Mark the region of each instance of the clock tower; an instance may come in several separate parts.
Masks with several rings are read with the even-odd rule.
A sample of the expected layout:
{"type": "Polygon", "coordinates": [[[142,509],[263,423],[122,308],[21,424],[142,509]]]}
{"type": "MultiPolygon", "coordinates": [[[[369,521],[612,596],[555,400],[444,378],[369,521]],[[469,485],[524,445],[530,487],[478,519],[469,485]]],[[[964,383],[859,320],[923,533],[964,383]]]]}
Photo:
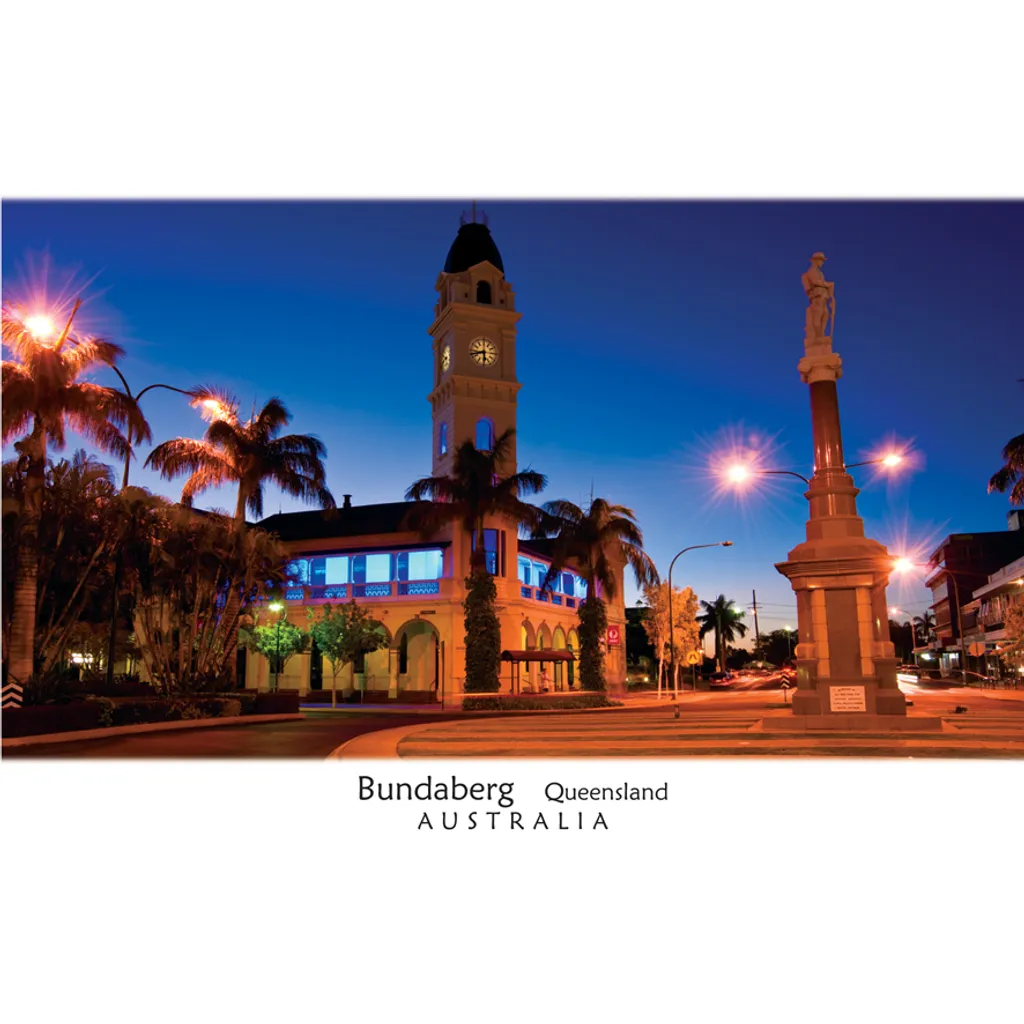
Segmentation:
{"type": "MultiPolygon", "coordinates": [[[[521,315],[515,311],[514,292],[504,276],[503,262],[485,220],[477,223],[475,208],[472,222],[463,220],[435,286],[439,296],[429,332],[433,340],[434,386],[429,398],[432,408],[433,436],[432,476],[449,475],[455,449],[467,439],[484,451],[508,428],[515,428],[518,383],[515,373],[516,325],[521,315]]],[[[508,465],[502,471],[513,474],[517,468],[514,441],[508,465]]]]}

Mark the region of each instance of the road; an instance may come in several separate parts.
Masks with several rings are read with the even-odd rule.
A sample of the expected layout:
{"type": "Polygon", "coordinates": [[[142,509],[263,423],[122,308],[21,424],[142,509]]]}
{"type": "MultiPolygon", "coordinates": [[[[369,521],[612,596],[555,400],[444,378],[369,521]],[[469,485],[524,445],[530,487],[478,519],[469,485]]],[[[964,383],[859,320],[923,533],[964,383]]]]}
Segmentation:
{"type": "Polygon", "coordinates": [[[312,714],[303,721],[283,722],[218,728],[214,727],[119,736],[33,747],[6,748],[3,752],[3,758],[247,758],[325,758],[342,743],[365,732],[431,721],[440,721],[462,717],[458,712],[449,714],[352,711],[312,714]]]}
{"type": "MultiPolygon", "coordinates": [[[[379,711],[312,712],[302,721],[149,733],[69,742],[45,746],[6,748],[3,758],[299,758],[324,759],[349,739],[378,730],[461,721],[457,736],[451,729],[432,732],[437,741],[444,733],[448,742],[429,752],[454,755],[471,753],[464,741],[478,731],[488,734],[488,753],[509,756],[533,749],[528,741],[518,749],[508,749],[504,741],[515,735],[514,747],[538,731],[548,734],[533,756],[582,756],[602,751],[607,757],[619,753],[618,744],[604,745],[621,727],[647,738],[637,744],[636,755],[665,756],[664,731],[675,711],[668,697],[655,706],[650,695],[627,698],[625,709],[560,715],[465,716],[459,713],[379,711]],[[557,732],[560,742],[550,744],[557,732]]],[[[781,691],[707,691],[682,695],[678,704],[692,744],[687,752],[753,752],[747,731],[761,715],[786,713],[781,691]]],[[[964,727],[974,725],[1003,734],[1009,728],[1024,735],[1024,691],[996,696],[994,691],[964,690],[919,691],[908,685],[908,700],[913,701],[912,713],[946,716],[964,727]],[[968,708],[962,716],[954,711],[958,706],[968,708]]],[[[758,753],[781,752],[779,740],[771,740],[773,750],[755,744],[758,753]]],[[[402,752],[413,756],[415,744],[407,743],[402,752]]],[[[959,741],[957,748],[972,746],[959,741]]],[[[791,742],[786,749],[797,753],[791,742]]]]}

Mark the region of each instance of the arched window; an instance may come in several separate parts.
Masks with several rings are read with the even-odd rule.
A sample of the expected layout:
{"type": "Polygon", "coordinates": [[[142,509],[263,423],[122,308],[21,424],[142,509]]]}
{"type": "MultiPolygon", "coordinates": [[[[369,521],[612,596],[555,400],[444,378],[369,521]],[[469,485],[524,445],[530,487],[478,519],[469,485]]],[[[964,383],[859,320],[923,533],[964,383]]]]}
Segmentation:
{"type": "Polygon", "coordinates": [[[448,440],[447,423],[441,423],[439,431],[438,449],[441,456],[446,455],[448,448],[448,440]]]}
{"type": "Polygon", "coordinates": [[[492,295],[490,282],[480,280],[477,284],[476,299],[477,303],[488,304],[492,304],[492,295]]]}
{"type": "Polygon", "coordinates": [[[491,451],[493,447],[494,437],[494,429],[492,421],[487,418],[481,418],[476,425],[476,435],[475,446],[480,451],[491,451]]]}

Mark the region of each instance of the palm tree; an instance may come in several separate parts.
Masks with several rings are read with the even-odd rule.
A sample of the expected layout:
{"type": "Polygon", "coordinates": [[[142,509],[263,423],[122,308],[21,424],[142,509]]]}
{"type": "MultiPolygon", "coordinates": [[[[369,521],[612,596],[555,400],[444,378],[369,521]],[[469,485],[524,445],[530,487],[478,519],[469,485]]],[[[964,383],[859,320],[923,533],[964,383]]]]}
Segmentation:
{"type": "Polygon", "coordinates": [[[541,521],[540,510],[522,500],[523,496],[539,493],[546,485],[546,477],[529,469],[502,477],[501,468],[509,463],[515,431],[510,427],[498,437],[489,451],[479,451],[469,439],[455,449],[451,476],[421,478],[409,487],[405,500],[415,502],[406,518],[406,526],[428,536],[435,534],[445,525],[456,522],[471,538],[470,574],[467,580],[469,591],[464,605],[466,632],[466,691],[471,692],[494,692],[499,689],[500,627],[494,608],[496,589],[487,565],[484,530],[490,516],[510,521],[517,526],[537,527],[541,521]]]}
{"type": "Polygon", "coordinates": [[[701,639],[713,631],[715,635],[715,655],[720,671],[724,672],[727,649],[727,645],[746,635],[747,627],[741,620],[745,617],[745,613],[735,606],[734,602],[719,594],[714,602],[700,601],[705,613],[697,617],[697,621],[701,623],[700,632],[701,639]]]}
{"type": "MultiPolygon", "coordinates": [[[[997,491],[1004,494],[1010,488],[1010,502],[1014,505],[1024,505],[1024,434],[1019,434],[1008,441],[1001,454],[1005,464],[989,479],[988,492],[997,491]]],[[[1024,383],[1023,377],[1018,383],[1024,383]]]]}
{"type": "MultiPolygon", "coordinates": [[[[286,493],[331,510],[337,505],[326,485],[325,458],[327,449],[317,437],[307,434],[278,435],[293,418],[279,398],[272,398],[244,424],[237,417],[237,402],[228,395],[217,396],[211,388],[195,389],[204,405],[217,411],[203,439],[178,438],[165,442],[153,449],[145,464],[158,470],[166,480],[187,472],[191,474],[183,486],[181,503],[190,507],[195,496],[213,487],[236,482],[238,490],[234,519],[237,528],[245,525],[246,510],[258,519],[263,516],[263,493],[266,482],[274,483],[286,493]]],[[[237,630],[237,620],[242,594],[238,587],[232,587],[225,609],[225,620],[234,623],[225,646],[226,666],[233,677],[234,662],[230,657],[237,630]]]]}
{"type": "Polygon", "coordinates": [[[604,599],[617,597],[617,569],[628,563],[640,588],[658,582],[659,578],[653,562],[644,551],[642,533],[635,521],[635,513],[627,507],[592,497],[586,511],[564,499],[543,504],[544,520],[534,532],[535,537],[553,537],[552,563],[541,587],[546,588],[571,561],[587,584],[586,600],[579,606],[580,630],[580,678],[583,689],[600,690],[605,688],[603,657],[600,645],[607,626],[607,615],[604,599]]]}
{"type": "Polygon", "coordinates": [[[72,332],[73,322],[81,301],[77,301],[63,330],[58,333],[47,317],[26,317],[18,310],[5,304],[2,309],[2,342],[15,358],[2,362],[2,443],[18,438],[14,448],[25,461],[25,485],[19,514],[21,529],[13,597],[8,672],[15,702],[20,704],[20,688],[35,670],[36,624],[39,557],[39,529],[48,452],[65,448],[67,430],[77,433],[98,448],[124,460],[130,446],[122,430],[127,427],[135,439],[149,440],[150,429],[134,401],[116,390],[84,381],[86,374],[102,365],[113,365],[124,351],[113,343],[72,332]]]}
{"type": "Polygon", "coordinates": [[[935,638],[935,617],[932,611],[927,610],[920,616],[915,616],[913,620],[915,640],[920,640],[921,643],[927,643],[935,638]]]}
{"type": "MultiPolygon", "coordinates": [[[[288,494],[332,510],[336,502],[325,484],[326,475],[323,461],[327,449],[315,435],[295,434],[279,437],[281,429],[291,421],[291,415],[279,399],[271,398],[260,411],[244,424],[237,419],[237,404],[226,395],[219,399],[208,398],[224,411],[211,422],[204,439],[178,438],[162,443],[151,452],[144,465],[157,469],[166,480],[186,472],[190,475],[182,490],[182,503],[189,507],[197,495],[213,487],[229,483],[238,483],[235,522],[244,522],[246,510],[258,519],[263,516],[263,489],[271,481],[288,494]]],[[[197,389],[196,394],[213,395],[211,389],[197,389]]]]}

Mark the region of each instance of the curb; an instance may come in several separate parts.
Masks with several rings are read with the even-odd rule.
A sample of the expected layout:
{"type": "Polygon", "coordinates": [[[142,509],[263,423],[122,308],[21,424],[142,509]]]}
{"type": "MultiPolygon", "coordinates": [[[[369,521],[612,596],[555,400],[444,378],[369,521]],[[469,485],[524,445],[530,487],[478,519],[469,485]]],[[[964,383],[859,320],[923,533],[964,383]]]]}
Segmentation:
{"type": "Polygon", "coordinates": [[[40,745],[50,745],[83,740],[101,739],[111,737],[188,729],[298,721],[306,717],[301,714],[276,714],[272,715],[255,715],[162,722],[45,734],[2,739],[2,749],[40,745]]]}
{"type": "Polygon", "coordinates": [[[350,739],[335,749],[327,756],[326,760],[351,759],[398,759],[398,744],[407,736],[415,732],[431,728],[438,723],[418,723],[418,724],[365,733],[350,739]],[[364,746],[365,750],[357,749],[364,746]]]}

